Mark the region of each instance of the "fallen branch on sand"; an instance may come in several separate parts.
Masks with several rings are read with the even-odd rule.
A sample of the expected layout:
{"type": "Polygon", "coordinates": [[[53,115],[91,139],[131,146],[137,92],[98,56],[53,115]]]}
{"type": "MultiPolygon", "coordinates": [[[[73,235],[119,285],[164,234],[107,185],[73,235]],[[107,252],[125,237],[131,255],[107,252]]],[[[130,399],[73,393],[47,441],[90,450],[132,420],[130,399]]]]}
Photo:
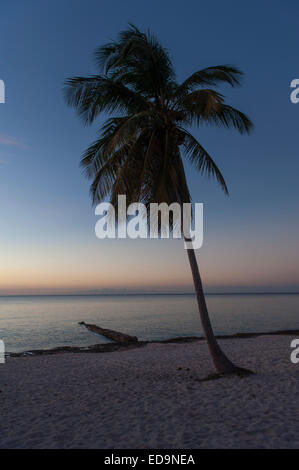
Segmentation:
{"type": "Polygon", "coordinates": [[[78,324],[84,326],[89,330],[93,332],[106,337],[118,343],[125,343],[138,342],[138,338],[136,336],[132,336],[119,332],[108,329],[105,329],[93,324],[88,324],[83,321],[78,324]]]}

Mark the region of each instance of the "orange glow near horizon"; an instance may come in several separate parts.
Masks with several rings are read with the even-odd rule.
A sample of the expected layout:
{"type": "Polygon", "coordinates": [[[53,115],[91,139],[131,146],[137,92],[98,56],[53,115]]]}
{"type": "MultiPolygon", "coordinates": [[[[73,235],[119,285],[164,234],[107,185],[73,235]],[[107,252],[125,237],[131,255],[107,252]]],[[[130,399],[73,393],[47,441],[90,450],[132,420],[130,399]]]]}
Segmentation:
{"type": "MultiPolygon", "coordinates": [[[[116,240],[107,242],[104,249],[104,242],[78,250],[77,246],[71,244],[67,247],[51,247],[46,250],[41,246],[28,247],[27,251],[14,250],[12,255],[2,255],[0,274],[0,295],[21,294],[94,292],[119,291],[193,292],[192,279],[186,253],[179,241],[138,241],[134,243],[130,240],[122,242],[116,240]]],[[[241,247],[236,247],[232,257],[232,250],[224,250],[221,246],[199,250],[197,254],[205,288],[211,291],[239,289],[261,289],[271,286],[276,290],[292,288],[299,279],[299,272],[297,260],[284,250],[271,257],[269,253],[249,250],[245,252],[241,247]]]]}

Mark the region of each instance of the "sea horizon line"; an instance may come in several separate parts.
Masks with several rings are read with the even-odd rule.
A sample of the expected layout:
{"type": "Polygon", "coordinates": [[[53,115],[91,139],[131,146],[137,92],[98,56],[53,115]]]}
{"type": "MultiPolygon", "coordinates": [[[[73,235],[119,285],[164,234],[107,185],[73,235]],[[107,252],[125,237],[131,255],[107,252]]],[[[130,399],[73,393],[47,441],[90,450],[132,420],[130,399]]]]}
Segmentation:
{"type": "MultiPolygon", "coordinates": [[[[23,294],[0,294],[0,298],[17,297],[97,297],[120,296],[188,296],[196,296],[196,294],[191,292],[180,292],[182,293],[174,292],[110,292],[108,293],[65,293],[23,294]]],[[[250,292],[243,291],[238,292],[206,292],[205,295],[210,296],[219,296],[242,295],[299,295],[299,291],[248,291],[250,292]]]]}

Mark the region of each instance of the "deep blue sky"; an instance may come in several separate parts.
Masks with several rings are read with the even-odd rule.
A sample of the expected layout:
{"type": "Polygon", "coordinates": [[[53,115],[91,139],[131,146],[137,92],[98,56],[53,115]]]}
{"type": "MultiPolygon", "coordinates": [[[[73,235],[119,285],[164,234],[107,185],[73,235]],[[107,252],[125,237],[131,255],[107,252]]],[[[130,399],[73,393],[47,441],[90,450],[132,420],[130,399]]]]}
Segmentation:
{"type": "Polygon", "coordinates": [[[298,142],[299,106],[290,102],[290,81],[299,77],[299,6],[297,1],[219,1],[207,2],[199,0],[106,1],[92,0],[18,0],[11,2],[2,0],[0,16],[0,78],[6,83],[6,103],[0,106],[0,292],[41,292],[51,290],[89,290],[105,288],[136,288],[189,290],[191,279],[185,253],[180,242],[158,241],[98,241],[94,234],[95,217],[89,200],[88,183],[83,177],[78,165],[82,151],[94,140],[101,120],[91,128],[84,128],[72,109],[66,107],[61,90],[66,77],[96,73],[92,53],[95,48],[111,39],[131,21],[141,29],[150,28],[170,51],[180,80],[196,70],[205,66],[230,63],[239,67],[246,73],[243,85],[240,89],[221,88],[229,103],[248,113],[256,127],[251,137],[240,136],[234,131],[206,128],[196,130],[195,134],[220,166],[229,186],[230,198],[226,198],[216,184],[187,169],[193,201],[205,203],[204,247],[199,254],[207,290],[299,290],[298,222],[299,176],[298,142]]]}

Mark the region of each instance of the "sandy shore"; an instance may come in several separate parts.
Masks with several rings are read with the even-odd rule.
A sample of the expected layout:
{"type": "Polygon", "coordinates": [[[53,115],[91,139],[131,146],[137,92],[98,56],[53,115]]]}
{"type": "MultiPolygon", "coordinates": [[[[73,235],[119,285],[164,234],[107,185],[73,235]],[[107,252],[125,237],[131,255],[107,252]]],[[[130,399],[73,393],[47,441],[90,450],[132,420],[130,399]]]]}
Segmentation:
{"type": "Polygon", "coordinates": [[[1,408],[0,431],[0,448],[99,448],[106,449],[135,448],[168,449],[185,448],[299,448],[299,366],[290,362],[290,336],[263,336],[254,338],[221,340],[222,347],[238,364],[256,371],[256,375],[243,378],[228,378],[205,382],[197,381],[214,372],[205,342],[178,344],[150,344],[142,348],[102,354],[70,353],[46,356],[9,358],[6,364],[0,366],[0,396],[1,408]]]}

